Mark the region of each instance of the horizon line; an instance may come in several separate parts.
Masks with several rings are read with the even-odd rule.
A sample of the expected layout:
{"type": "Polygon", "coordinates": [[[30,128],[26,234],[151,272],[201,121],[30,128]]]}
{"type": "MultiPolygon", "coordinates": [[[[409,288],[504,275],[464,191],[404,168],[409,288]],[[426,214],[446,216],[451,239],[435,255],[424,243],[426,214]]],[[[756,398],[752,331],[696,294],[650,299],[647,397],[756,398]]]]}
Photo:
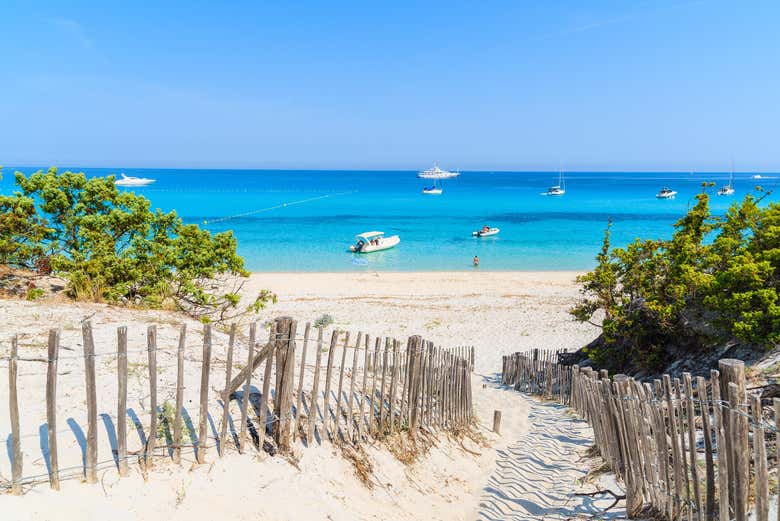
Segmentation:
{"type": "MultiPolygon", "coordinates": [[[[56,167],[58,171],[66,171],[77,172],[83,169],[118,170],[144,170],[163,171],[167,170],[212,171],[217,170],[283,172],[402,172],[420,172],[422,169],[412,168],[308,168],[294,167],[290,168],[278,167],[188,167],[183,166],[177,167],[166,166],[162,167],[103,166],[90,166],[86,165],[72,166],[61,166],[53,165],[45,166],[19,165],[5,166],[0,163],[0,173],[4,170],[8,173],[13,170],[26,169],[45,170],[56,167]]],[[[454,169],[458,172],[477,173],[555,173],[561,171],[565,173],[634,173],[641,174],[664,173],[693,174],[698,173],[730,173],[780,173],[780,170],[757,169],[745,170],[688,170],[660,169],[644,169],[628,170],[615,167],[604,169],[518,169],[454,169]]]]}

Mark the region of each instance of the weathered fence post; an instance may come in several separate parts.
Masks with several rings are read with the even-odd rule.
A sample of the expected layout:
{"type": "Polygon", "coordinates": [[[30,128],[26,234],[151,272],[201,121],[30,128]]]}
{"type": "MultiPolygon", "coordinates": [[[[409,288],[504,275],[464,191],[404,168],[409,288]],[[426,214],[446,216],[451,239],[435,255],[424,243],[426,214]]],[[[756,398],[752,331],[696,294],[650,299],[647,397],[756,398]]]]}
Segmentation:
{"type": "Polygon", "coordinates": [[[502,414],[500,410],[494,410],[493,423],[493,432],[497,434],[500,434],[500,430],[501,418],[502,414]]]}
{"type": "Polygon", "coordinates": [[[702,413],[702,421],[705,457],[706,489],[705,516],[708,521],[714,519],[715,507],[715,481],[712,440],[712,430],[710,422],[709,403],[706,384],[704,377],[698,375],[697,380],[697,391],[702,413]]]}
{"type": "MultiPolygon", "coordinates": [[[[278,325],[276,321],[272,322],[269,337],[269,350],[263,374],[263,384],[261,394],[258,435],[261,449],[268,430],[268,425],[269,401],[271,393],[271,382],[274,360],[279,354],[276,348],[277,336],[277,327],[278,325]]],[[[278,398],[278,388],[277,391],[277,400],[278,398]]]]}
{"type": "MultiPolygon", "coordinates": [[[[226,366],[225,390],[223,393],[223,411],[220,429],[219,442],[219,453],[222,457],[226,450],[230,400],[230,393],[227,391],[230,385],[232,374],[233,356],[236,331],[236,324],[232,323],[230,327],[226,366]]],[[[252,345],[249,350],[253,350],[252,345]]]]}
{"type": "Polygon", "coordinates": [[[380,411],[379,412],[379,420],[380,432],[384,433],[386,428],[385,403],[385,399],[386,381],[390,341],[389,337],[385,337],[385,347],[383,355],[382,371],[381,386],[379,404],[380,411]]]}
{"type": "Polygon", "coordinates": [[[751,395],[751,401],[753,428],[753,452],[755,473],[755,496],[756,500],[755,517],[756,521],[768,521],[769,503],[767,456],[765,444],[761,401],[760,397],[756,395],[751,395]]]}
{"type": "MultiPolygon", "coordinates": [[[[303,399],[303,384],[305,372],[305,364],[311,324],[307,322],[305,326],[304,339],[302,350],[299,374],[298,386],[295,395],[295,424],[293,430],[293,440],[297,439],[299,433],[303,399]]],[[[309,407],[311,415],[311,404],[309,407]]]]}
{"type": "Polygon", "coordinates": [[[205,457],[207,448],[208,428],[208,407],[209,385],[210,368],[212,345],[212,329],[210,324],[205,324],[203,336],[202,365],[200,387],[199,430],[198,435],[197,462],[201,464],[205,463],[205,457]]]}
{"type": "Polygon", "coordinates": [[[324,400],[324,411],[323,409],[324,421],[323,430],[326,435],[330,432],[332,437],[332,430],[330,429],[331,415],[330,405],[331,385],[331,378],[334,360],[335,351],[337,344],[339,333],[338,329],[332,332],[327,362],[326,371],[325,393],[324,400]]]}
{"type": "Polygon", "coordinates": [[[369,335],[365,335],[364,348],[363,370],[362,387],[361,397],[359,405],[359,417],[357,433],[359,438],[362,438],[363,434],[363,430],[365,423],[364,413],[367,390],[369,363],[370,340],[369,335]]]}
{"type": "Polygon", "coordinates": [[[282,453],[288,452],[290,447],[292,403],[294,385],[295,353],[296,348],[295,337],[297,326],[297,322],[288,317],[281,317],[277,319],[277,337],[281,336],[280,352],[284,358],[282,365],[277,359],[277,371],[281,367],[282,374],[280,381],[280,386],[277,390],[277,400],[275,400],[278,421],[274,425],[274,432],[277,445],[282,453]]]}
{"type": "Polygon", "coordinates": [[[315,361],[314,379],[312,391],[308,426],[307,433],[307,444],[312,444],[314,440],[314,435],[317,418],[317,413],[319,397],[319,384],[322,352],[323,340],[323,331],[322,327],[317,327],[318,332],[317,339],[317,349],[315,361]]]}
{"type": "Polygon", "coordinates": [[[97,414],[96,392],[95,359],[94,343],[93,339],[91,322],[87,321],[82,324],[83,343],[85,366],[86,396],[87,406],[88,428],[86,440],[85,467],[85,476],[87,484],[93,484],[97,482],[97,414]]]}
{"type": "Polygon", "coordinates": [[[157,333],[155,324],[147,327],[147,349],[150,392],[150,429],[145,450],[145,459],[144,463],[147,470],[153,467],[153,458],[156,445],[158,412],[157,411],[157,364],[156,360],[157,348],[157,333]]]}
{"type": "MultiPolygon", "coordinates": [[[[183,436],[183,402],[184,380],[184,356],[187,326],[185,322],[180,328],[179,340],[177,350],[177,374],[175,404],[175,411],[173,429],[173,460],[176,464],[180,464],[181,460],[181,448],[183,436]]],[[[124,373],[125,383],[125,392],[126,390],[127,363],[125,355],[124,373]]],[[[126,329],[124,335],[126,340],[126,329]]]]}
{"type": "Polygon", "coordinates": [[[749,471],[749,452],[747,434],[747,419],[739,413],[739,406],[745,402],[745,367],[742,361],[735,359],[724,359],[719,361],[720,389],[722,399],[729,401],[729,408],[724,409],[723,421],[726,426],[724,429],[726,446],[731,448],[728,452],[728,465],[729,476],[728,480],[731,509],[737,521],[743,521],[747,515],[747,506],[749,471]],[[729,393],[729,386],[732,382],[736,387],[735,403],[729,393]]]}
{"type": "Polygon", "coordinates": [[[22,489],[21,481],[23,468],[23,464],[20,439],[19,411],[17,389],[18,365],[18,337],[14,335],[11,341],[11,348],[8,373],[9,377],[9,404],[11,427],[11,446],[12,468],[12,486],[11,490],[13,495],[22,495],[22,489]]]}
{"type": "MultiPolygon", "coordinates": [[[[251,386],[252,370],[247,370],[244,376],[244,388],[241,401],[241,420],[239,440],[239,452],[242,453],[246,450],[246,436],[248,428],[248,408],[250,400],[251,386]]],[[[250,327],[246,368],[252,368],[254,363],[255,355],[256,332],[257,322],[251,322],[250,327]]],[[[262,447],[264,431],[259,430],[258,434],[260,437],[260,446],[262,447]]],[[[265,426],[265,415],[261,408],[261,425],[265,426]]],[[[230,394],[228,389],[226,399],[230,400],[230,394]]]]}
{"type": "Polygon", "coordinates": [[[353,407],[354,405],[355,379],[357,374],[360,346],[362,339],[362,332],[358,332],[356,343],[353,352],[352,369],[350,381],[347,418],[346,429],[346,440],[352,440],[353,407]]]}
{"type": "Polygon", "coordinates": [[[127,330],[126,326],[120,326],[117,330],[117,371],[118,389],[117,412],[117,454],[119,474],[122,478],[128,476],[127,445],[127,376],[128,372],[127,351],[127,330]]]}
{"type": "Polygon", "coordinates": [[[58,356],[60,337],[60,332],[57,328],[49,330],[48,347],[48,355],[46,389],[47,430],[48,437],[50,487],[55,490],[60,490],[57,442],[56,399],[58,356]]]}

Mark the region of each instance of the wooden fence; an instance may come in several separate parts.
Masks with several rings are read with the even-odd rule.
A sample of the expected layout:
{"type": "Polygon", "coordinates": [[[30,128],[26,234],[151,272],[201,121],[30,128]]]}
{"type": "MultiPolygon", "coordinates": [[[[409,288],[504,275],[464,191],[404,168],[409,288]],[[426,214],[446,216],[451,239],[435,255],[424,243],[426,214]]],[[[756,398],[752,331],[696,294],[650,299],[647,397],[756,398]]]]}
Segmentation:
{"type": "Polygon", "coordinates": [[[502,384],[511,385],[517,390],[542,396],[546,399],[556,400],[563,404],[568,404],[571,393],[571,372],[570,368],[559,363],[558,358],[560,353],[536,349],[503,357],[502,376],[502,384]]]}
{"type": "Polygon", "coordinates": [[[586,419],[593,428],[596,448],[624,485],[628,517],[635,518],[649,509],[669,519],[746,521],[749,515],[757,521],[768,521],[772,501],[780,513],[780,496],[770,497],[770,469],[774,470],[774,494],[780,474],[780,400],[774,399],[771,407],[765,407],[760,397],[747,391],[744,362],[733,359],[720,360],[718,370],[711,370],[709,380],[683,372],[682,379],[666,375],[651,382],[640,382],[624,375],[609,376],[607,372],[558,364],[554,353],[549,354],[541,361],[525,353],[518,353],[504,359],[503,382],[534,393],[560,398],[586,419]]]}
{"type": "Polygon", "coordinates": [[[456,430],[472,421],[471,373],[474,361],[474,347],[443,349],[417,335],[409,337],[405,345],[394,339],[370,338],[367,334],[333,331],[327,343],[323,329],[306,324],[303,334],[298,334],[296,321],[286,316],[272,321],[267,342],[259,342],[257,324],[250,325],[244,365],[239,362],[236,325],[231,326],[227,342],[224,381],[220,392],[210,392],[213,351],[212,326],[204,325],[200,371],[197,430],[188,427],[192,444],[184,444],[186,410],[184,406],[186,325],[180,327],[176,354],[175,410],[170,437],[165,444],[158,443],[159,422],[164,420],[158,400],[158,353],[174,351],[158,347],[156,326],[148,326],[144,353],[147,357],[149,396],[148,429],[135,418],[135,424],[145,442],[140,454],[128,454],[127,437],[128,399],[128,328],[117,328],[116,351],[96,351],[91,322],[82,323],[83,355],[72,355],[83,359],[87,431],[84,442],[84,464],[77,468],[59,469],[58,460],[57,399],[58,362],[60,357],[60,329],[51,330],[48,337],[48,355],[46,359],[20,357],[17,336],[12,337],[8,366],[10,426],[9,447],[12,470],[11,481],[0,486],[20,495],[25,486],[47,481],[57,491],[63,478],[83,478],[88,484],[97,482],[97,469],[115,465],[120,476],[128,476],[128,462],[136,457],[145,474],[156,458],[167,457],[180,464],[183,447],[192,449],[198,463],[206,462],[210,439],[216,440],[220,457],[231,445],[241,452],[253,444],[262,450],[264,443],[274,443],[281,452],[289,451],[291,442],[300,437],[308,447],[325,439],[341,443],[355,443],[403,431],[415,436],[419,431],[456,430]],[[45,394],[46,410],[45,437],[48,445],[47,476],[23,476],[23,458],[20,439],[44,434],[21,435],[17,381],[19,362],[44,362],[47,368],[45,394]],[[98,416],[95,360],[101,357],[116,361],[116,415],[111,415],[116,427],[112,459],[98,462],[98,416]],[[263,382],[259,409],[255,417],[248,409],[255,381],[263,382]],[[217,397],[223,405],[217,427],[213,421],[209,436],[210,406],[217,397]],[[239,401],[240,426],[227,431],[234,423],[230,410],[231,400],[239,401]]]}

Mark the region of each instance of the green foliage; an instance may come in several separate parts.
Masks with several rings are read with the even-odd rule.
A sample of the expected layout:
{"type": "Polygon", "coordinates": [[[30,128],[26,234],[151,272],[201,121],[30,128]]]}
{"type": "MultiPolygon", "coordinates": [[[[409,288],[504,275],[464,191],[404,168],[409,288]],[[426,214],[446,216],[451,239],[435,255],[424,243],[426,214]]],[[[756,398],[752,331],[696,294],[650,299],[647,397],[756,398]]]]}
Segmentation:
{"type": "Polygon", "coordinates": [[[710,184],[704,184],[695,204],[675,225],[675,232],[670,240],[636,240],[624,248],[611,248],[609,224],[595,270],[577,278],[582,287],[583,299],[570,310],[576,320],[592,322],[601,317],[602,337],[585,350],[597,364],[614,370],[639,369],[659,369],[680,351],[697,351],[730,339],[757,346],[770,347],[780,342],[780,205],[774,204],[759,208],[760,199],[750,195],[732,206],[724,217],[717,218],[711,215],[706,191],[710,184]]]}
{"type": "MultiPolygon", "coordinates": [[[[236,252],[237,242],[231,232],[213,234],[194,225],[184,225],[175,212],[153,211],[147,198],[116,188],[114,176],[87,179],[83,173],[63,172],[51,169],[26,176],[18,171],[14,176],[20,191],[11,196],[0,197],[0,263],[20,267],[47,266],[67,280],[69,294],[79,300],[122,302],[153,308],[181,309],[195,316],[212,320],[226,320],[241,311],[239,292],[247,275],[243,260],[236,252]]],[[[265,290],[245,308],[256,312],[276,296],[265,290]]]]}
{"type": "Polygon", "coordinates": [[[322,328],[322,329],[326,328],[334,323],[334,319],[331,315],[327,314],[322,314],[314,323],[315,328],[322,328]]]}
{"type": "Polygon", "coordinates": [[[30,301],[36,300],[44,296],[45,294],[44,290],[40,288],[34,288],[28,288],[26,295],[26,299],[30,301]]]}

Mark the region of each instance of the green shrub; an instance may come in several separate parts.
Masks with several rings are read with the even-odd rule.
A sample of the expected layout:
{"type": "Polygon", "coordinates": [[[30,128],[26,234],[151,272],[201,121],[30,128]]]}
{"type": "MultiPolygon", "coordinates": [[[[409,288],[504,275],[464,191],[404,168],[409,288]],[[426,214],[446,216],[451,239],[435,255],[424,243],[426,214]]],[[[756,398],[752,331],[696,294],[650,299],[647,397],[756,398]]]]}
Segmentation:
{"type": "Polygon", "coordinates": [[[668,240],[636,240],[624,248],[611,248],[609,224],[594,270],[577,278],[582,287],[583,299],[570,310],[576,320],[592,322],[597,312],[601,317],[602,336],[585,351],[597,364],[614,370],[637,369],[660,369],[681,351],[696,351],[734,339],[747,344],[769,348],[780,341],[780,270],[780,206],[774,203],[759,208],[760,199],[748,194],[740,203],[735,203],[723,217],[715,217],[710,213],[707,189],[711,184],[706,184],[696,203],[676,224],[672,238],[668,240]]]}
{"type": "Polygon", "coordinates": [[[236,253],[237,241],[231,232],[213,234],[194,225],[184,225],[175,212],[153,211],[147,198],[116,188],[114,176],[87,178],[83,173],[63,172],[51,169],[26,176],[18,171],[14,176],[20,190],[13,195],[0,198],[0,263],[27,268],[46,266],[67,280],[69,294],[77,300],[103,301],[155,308],[178,309],[207,320],[226,320],[247,309],[257,311],[276,297],[264,290],[244,310],[240,309],[239,293],[247,276],[243,259],[236,253]]]}

